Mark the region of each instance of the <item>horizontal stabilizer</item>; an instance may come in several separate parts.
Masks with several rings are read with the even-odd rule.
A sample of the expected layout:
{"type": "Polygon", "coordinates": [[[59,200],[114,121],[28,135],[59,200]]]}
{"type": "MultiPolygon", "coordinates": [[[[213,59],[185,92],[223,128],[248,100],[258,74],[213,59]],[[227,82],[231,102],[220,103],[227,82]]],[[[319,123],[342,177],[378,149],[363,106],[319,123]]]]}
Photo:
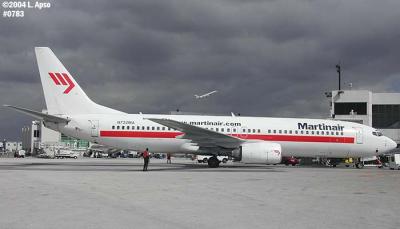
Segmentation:
{"type": "Polygon", "coordinates": [[[18,111],[24,113],[28,115],[39,119],[47,122],[62,123],[67,123],[71,120],[53,115],[51,115],[36,111],[20,107],[9,105],[4,105],[5,107],[9,107],[18,111]]]}

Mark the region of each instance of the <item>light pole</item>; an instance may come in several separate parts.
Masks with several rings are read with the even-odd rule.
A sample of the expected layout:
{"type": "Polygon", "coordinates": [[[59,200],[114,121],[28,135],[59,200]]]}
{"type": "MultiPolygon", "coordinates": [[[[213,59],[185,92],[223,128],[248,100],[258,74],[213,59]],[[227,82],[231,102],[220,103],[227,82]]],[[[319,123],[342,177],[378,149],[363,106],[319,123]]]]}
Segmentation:
{"type": "Polygon", "coordinates": [[[337,64],[336,67],[337,73],[338,71],[339,83],[339,87],[338,87],[340,92],[341,88],[341,68],[340,64],[337,64]]]}

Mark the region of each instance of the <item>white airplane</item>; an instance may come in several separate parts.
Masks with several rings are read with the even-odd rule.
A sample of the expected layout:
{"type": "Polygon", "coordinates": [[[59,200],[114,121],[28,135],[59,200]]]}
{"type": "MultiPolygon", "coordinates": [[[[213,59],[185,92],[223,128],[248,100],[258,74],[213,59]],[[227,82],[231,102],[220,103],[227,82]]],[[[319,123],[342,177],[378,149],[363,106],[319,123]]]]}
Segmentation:
{"type": "Polygon", "coordinates": [[[202,95],[194,95],[196,99],[201,99],[209,96],[219,91],[215,90],[213,91],[212,91],[202,95]]]}
{"type": "Polygon", "coordinates": [[[396,143],[389,138],[382,135],[378,130],[358,123],[319,119],[277,118],[259,117],[229,116],[166,115],[160,114],[129,114],[97,104],[90,99],[75,80],[50,49],[46,47],[37,47],[35,50],[48,113],[44,113],[20,107],[5,105],[42,120],[45,126],[73,137],[116,148],[142,151],[149,147],[151,152],[158,153],[168,152],[173,153],[185,153],[214,155],[208,161],[209,167],[218,167],[220,162],[217,158],[218,155],[230,155],[237,161],[245,163],[276,164],[280,162],[283,156],[339,158],[361,158],[383,154],[391,151],[397,147],[396,143]]]}

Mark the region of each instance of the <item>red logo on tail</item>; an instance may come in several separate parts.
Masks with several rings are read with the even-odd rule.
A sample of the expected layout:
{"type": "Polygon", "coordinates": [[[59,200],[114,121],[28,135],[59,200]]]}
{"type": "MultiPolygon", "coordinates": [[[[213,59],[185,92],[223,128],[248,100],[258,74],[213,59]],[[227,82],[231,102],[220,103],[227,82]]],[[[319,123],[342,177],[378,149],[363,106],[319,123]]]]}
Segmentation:
{"type": "Polygon", "coordinates": [[[72,81],[68,75],[69,74],[63,73],[55,73],[49,72],[49,74],[51,78],[57,86],[58,85],[68,85],[68,86],[63,93],[66,94],[68,94],[75,86],[75,85],[72,81]]]}

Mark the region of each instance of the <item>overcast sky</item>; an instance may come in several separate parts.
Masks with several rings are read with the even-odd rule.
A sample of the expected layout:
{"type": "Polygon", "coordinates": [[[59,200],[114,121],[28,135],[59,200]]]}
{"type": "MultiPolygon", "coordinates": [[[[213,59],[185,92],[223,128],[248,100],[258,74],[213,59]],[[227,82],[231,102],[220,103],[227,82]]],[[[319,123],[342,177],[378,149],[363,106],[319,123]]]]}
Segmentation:
{"type": "MultiPolygon", "coordinates": [[[[323,93],[337,88],[337,74],[334,66],[340,61],[342,65],[344,88],[351,82],[354,89],[367,89],[376,92],[400,92],[400,1],[353,0],[329,1],[323,0],[245,1],[225,0],[177,1],[128,0],[64,1],[51,1],[51,8],[44,10],[26,10],[24,19],[0,18],[0,103],[16,105],[38,110],[45,108],[44,100],[34,53],[34,46],[49,46],[89,96],[97,103],[131,113],[167,113],[178,108],[183,111],[225,114],[238,111],[244,115],[265,116],[326,118],[329,113],[329,104],[323,93]],[[217,94],[200,101],[194,99],[193,95],[205,93],[217,89],[217,94]]],[[[11,140],[21,140],[21,127],[28,124],[33,119],[6,108],[0,108],[0,138],[11,140]]]]}

